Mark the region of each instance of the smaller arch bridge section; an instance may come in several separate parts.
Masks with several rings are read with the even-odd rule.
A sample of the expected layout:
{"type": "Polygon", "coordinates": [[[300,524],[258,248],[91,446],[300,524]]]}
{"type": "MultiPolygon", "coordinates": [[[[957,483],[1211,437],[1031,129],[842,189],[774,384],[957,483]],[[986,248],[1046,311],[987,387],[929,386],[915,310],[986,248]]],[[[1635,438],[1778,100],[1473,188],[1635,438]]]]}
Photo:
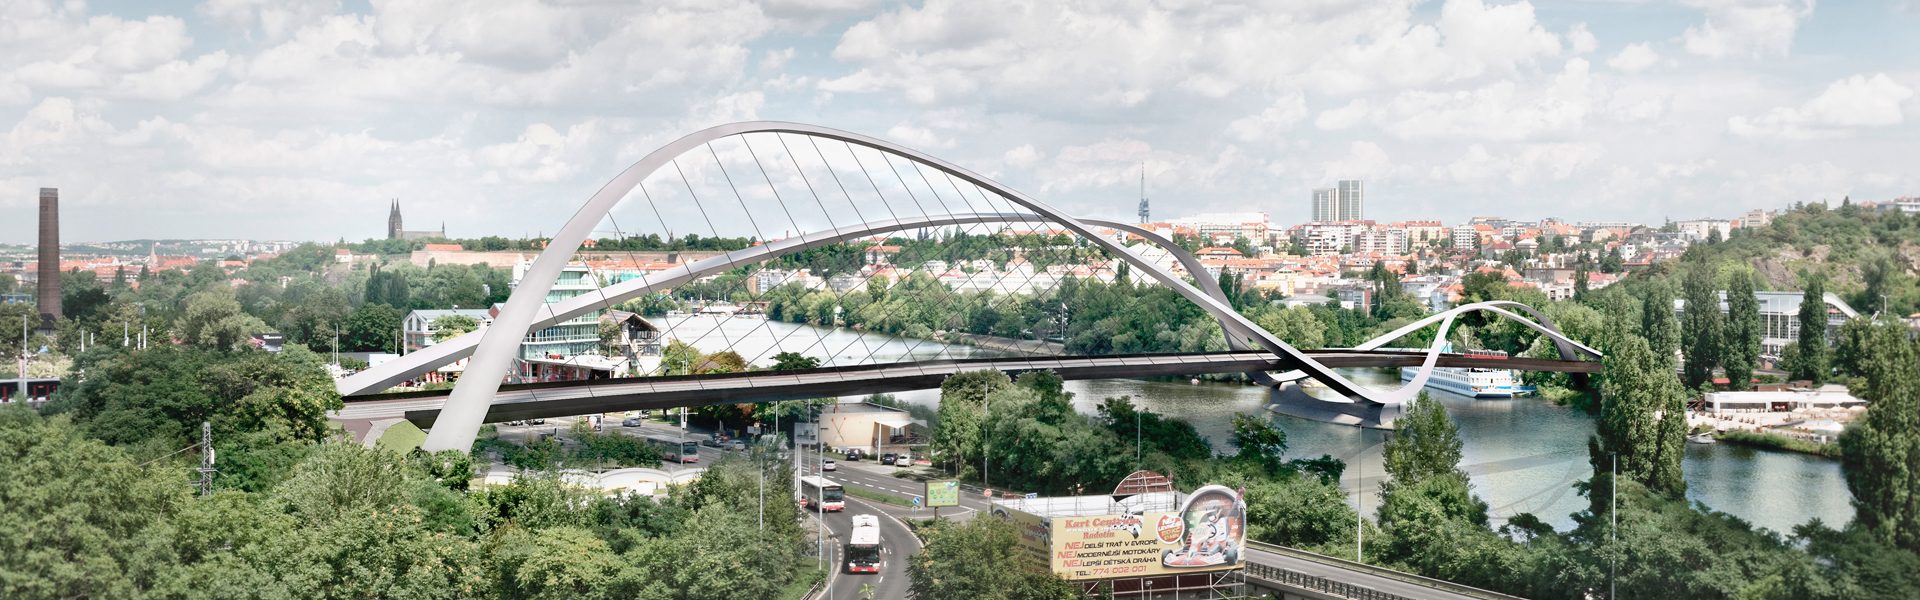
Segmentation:
{"type": "MultiPolygon", "coordinates": [[[[681,176],[692,209],[712,227],[714,220],[679,159],[711,154],[758,239],[768,239],[758,221],[769,213],[746,210],[746,197],[713,142],[737,137],[792,226],[802,225],[794,210],[809,199],[826,213],[826,199],[836,187],[857,215],[862,212],[847,184],[838,171],[828,170],[830,178],[810,177],[795,159],[793,172],[809,197],[787,202],[761,157],[761,151],[777,147],[791,159],[794,147],[809,148],[826,161],[820,143],[844,145],[853,161],[861,161],[860,149],[872,154],[901,180],[906,193],[922,210],[919,226],[1009,220],[1064,230],[1083,239],[1183,297],[1219,321],[1231,347],[1273,356],[1260,365],[1229,361],[1235,371],[1292,370],[1362,405],[1400,405],[1420,391],[1420,379],[1392,391],[1362,387],[1335,371],[1334,366],[1281,340],[1236,312],[1189,255],[1174,253],[1188,271],[1200,276],[1193,282],[1137,255],[1094,230],[1095,224],[1069,215],[968,169],[890,142],[850,132],[797,123],[751,122],[722,125],[690,134],[647,154],[599,190],[560,228],[522,276],[515,290],[488,328],[439,351],[340,384],[342,392],[379,389],[430,363],[452,360],[472,348],[464,374],[437,415],[424,449],[467,449],[496,402],[525,335],[536,328],[610,303],[606,291],[550,305],[546,300],[563,271],[600,221],[610,218],[613,207],[638,189],[658,214],[661,210],[643,183],[656,172],[668,169],[681,176]],[[992,216],[954,212],[951,204],[960,204],[992,216]],[[908,181],[916,176],[927,196],[924,201],[908,181]],[[773,136],[757,149],[747,135],[773,136]],[[924,207],[937,202],[947,214],[935,216],[924,207]],[[999,210],[979,211],[974,199],[999,210]]],[[[824,226],[799,231],[819,231],[727,254],[657,276],[635,288],[614,291],[616,297],[635,290],[667,287],[756,260],[764,260],[877,231],[915,228],[913,216],[901,217],[863,161],[859,166],[892,219],[863,218],[843,227],[829,216],[824,226]]],[[[1419,359],[1423,372],[1443,363],[1438,342],[1419,359]]],[[[752,388],[785,375],[762,375],[735,385],[752,388]]],[[[1449,327],[1457,312],[1436,315],[1443,328],[1449,327]]],[[[1091,366],[1057,363],[1060,370],[1091,366]]],[[[1156,243],[1167,244],[1163,237],[1145,236],[1156,243]]],[[[1518,317],[1495,306],[1485,309],[1518,317]]]]}

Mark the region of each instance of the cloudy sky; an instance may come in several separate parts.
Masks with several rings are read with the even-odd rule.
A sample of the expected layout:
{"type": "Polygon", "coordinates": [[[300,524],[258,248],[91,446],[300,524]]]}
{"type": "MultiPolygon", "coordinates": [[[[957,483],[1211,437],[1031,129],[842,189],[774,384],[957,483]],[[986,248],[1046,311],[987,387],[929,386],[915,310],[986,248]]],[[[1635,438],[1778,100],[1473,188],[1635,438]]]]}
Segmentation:
{"type": "Polygon", "coordinates": [[[862,0],[673,1],[531,0],[209,0],[204,2],[0,0],[0,242],[30,242],[37,187],[61,187],[67,240],[191,237],[354,239],[383,236],[388,199],[401,198],[413,229],[444,222],[456,237],[552,231],[590,194],[637,157],[677,136],[712,124],[749,119],[801,120],[890,138],[972,168],[1079,215],[1130,218],[1144,161],[1158,218],[1207,211],[1267,211],[1277,223],[1305,221],[1310,189],[1343,177],[1367,179],[1369,218],[1461,220],[1474,215],[1643,220],[1719,216],[1806,200],[1920,195],[1920,1],[1738,0],[1506,2],[1502,0],[1078,1],[929,0],[906,5],[862,0]]]}

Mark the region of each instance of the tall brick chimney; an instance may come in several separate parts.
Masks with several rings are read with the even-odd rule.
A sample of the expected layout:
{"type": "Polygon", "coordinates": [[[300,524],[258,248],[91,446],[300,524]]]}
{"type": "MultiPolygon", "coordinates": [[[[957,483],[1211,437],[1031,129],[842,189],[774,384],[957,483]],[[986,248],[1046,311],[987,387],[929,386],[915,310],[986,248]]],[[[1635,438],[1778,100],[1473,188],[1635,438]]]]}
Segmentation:
{"type": "Polygon", "coordinates": [[[44,330],[52,330],[56,320],[62,316],[61,297],[61,270],[58,210],[58,188],[41,188],[40,193],[37,302],[44,330]]]}

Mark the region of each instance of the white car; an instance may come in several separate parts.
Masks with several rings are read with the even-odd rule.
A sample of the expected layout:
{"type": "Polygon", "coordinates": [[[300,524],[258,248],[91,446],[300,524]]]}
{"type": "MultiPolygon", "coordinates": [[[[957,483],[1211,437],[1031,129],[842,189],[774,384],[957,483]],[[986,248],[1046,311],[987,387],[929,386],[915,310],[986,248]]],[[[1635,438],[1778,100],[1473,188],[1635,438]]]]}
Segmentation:
{"type": "Polygon", "coordinates": [[[837,465],[835,461],[829,459],[824,461],[821,468],[824,471],[837,471],[837,465]]]}

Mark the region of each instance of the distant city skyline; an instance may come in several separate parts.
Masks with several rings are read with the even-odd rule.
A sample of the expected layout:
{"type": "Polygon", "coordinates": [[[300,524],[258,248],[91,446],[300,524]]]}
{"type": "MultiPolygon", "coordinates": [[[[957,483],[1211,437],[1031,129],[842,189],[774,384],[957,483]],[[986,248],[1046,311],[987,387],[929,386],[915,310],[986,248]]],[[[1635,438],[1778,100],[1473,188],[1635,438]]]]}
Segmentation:
{"type": "Polygon", "coordinates": [[[65,240],[234,238],[323,240],[385,238],[382,216],[397,197],[415,223],[441,224],[456,237],[530,236],[554,229],[579,203],[647,149],[708,125],[747,119],[795,120],[879,135],[976,170],[1076,215],[1136,221],[1143,163],[1155,220],[1209,212],[1266,211],[1277,225],[1310,221],[1311,191],[1351,179],[1367,181],[1367,219],[1463,221],[1476,214],[1647,222],[1704,217],[1734,218],[1749,208],[1920,195],[1910,144],[1920,130],[1906,115],[1920,104],[1920,3],[1692,0],[1676,4],[1377,0],[1306,7],[1004,5],[998,1],[930,0],[914,7],[859,0],[829,3],[723,1],[648,7],[523,3],[482,11],[461,3],[77,3],[25,0],[0,6],[0,136],[0,243],[33,244],[36,189],[60,187],[65,240]]]}

